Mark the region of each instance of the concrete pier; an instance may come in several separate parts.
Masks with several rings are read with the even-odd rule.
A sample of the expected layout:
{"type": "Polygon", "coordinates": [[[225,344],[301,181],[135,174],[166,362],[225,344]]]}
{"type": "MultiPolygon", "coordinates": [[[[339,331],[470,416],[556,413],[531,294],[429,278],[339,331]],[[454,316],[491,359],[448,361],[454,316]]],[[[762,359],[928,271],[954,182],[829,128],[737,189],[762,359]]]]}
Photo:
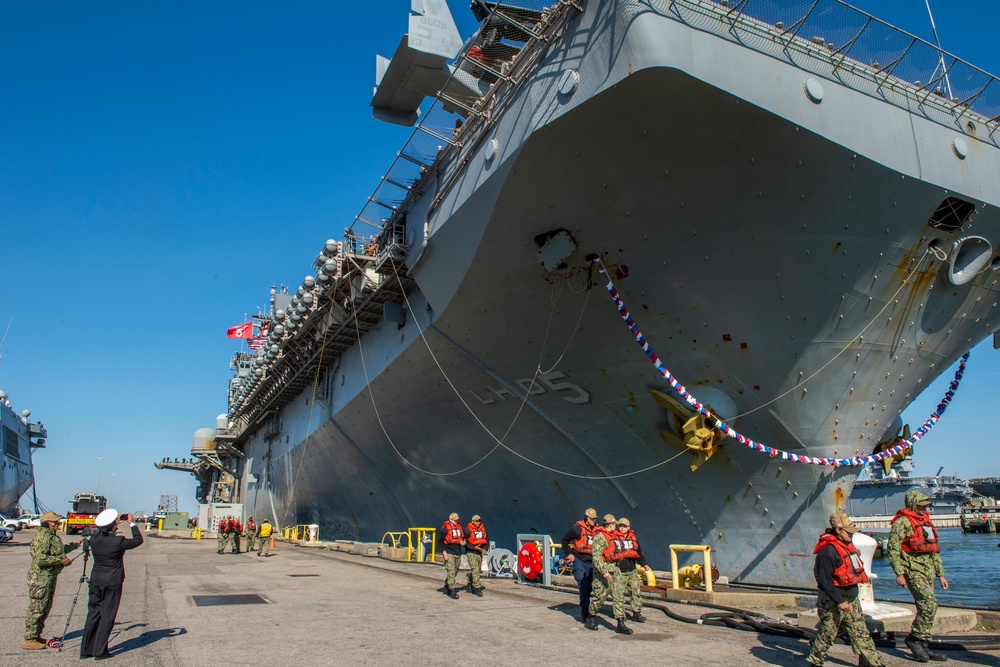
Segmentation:
{"type": "MultiPolygon", "coordinates": [[[[112,664],[205,666],[252,661],[259,664],[329,665],[368,665],[457,664],[463,661],[448,646],[482,652],[474,661],[508,664],[524,661],[531,663],[628,665],[657,664],[710,666],[803,664],[809,648],[804,640],[677,622],[658,610],[646,609],[647,624],[629,623],[636,633],[630,637],[614,634],[609,605],[605,607],[597,633],[586,630],[580,622],[576,593],[516,584],[512,579],[484,579],[487,590],[483,599],[464,592],[456,602],[443,594],[444,569],[437,565],[405,563],[279,542],[268,559],[251,554],[216,555],[216,540],[162,539],[148,537],[145,545],[127,554],[125,592],[111,642],[112,664]],[[204,602],[225,602],[229,595],[259,596],[258,603],[204,606],[204,602]]],[[[12,543],[0,544],[0,581],[5,595],[0,622],[0,665],[79,664],[80,634],[86,613],[86,586],[76,607],[62,653],[21,650],[27,595],[28,544],[34,531],[20,531],[12,543]]],[[[61,574],[44,637],[60,635],[81,575],[82,557],[61,574]]],[[[949,652],[953,665],[1000,665],[1000,651],[949,652]]],[[[773,606],[763,594],[757,600],[759,611],[794,624],[798,608],[773,606]]],[[[828,658],[828,665],[857,665],[849,646],[835,645],[828,658]]],[[[713,610],[659,599],[678,614],[694,618],[713,610]]],[[[883,649],[889,665],[912,665],[904,650],[883,649]]]]}

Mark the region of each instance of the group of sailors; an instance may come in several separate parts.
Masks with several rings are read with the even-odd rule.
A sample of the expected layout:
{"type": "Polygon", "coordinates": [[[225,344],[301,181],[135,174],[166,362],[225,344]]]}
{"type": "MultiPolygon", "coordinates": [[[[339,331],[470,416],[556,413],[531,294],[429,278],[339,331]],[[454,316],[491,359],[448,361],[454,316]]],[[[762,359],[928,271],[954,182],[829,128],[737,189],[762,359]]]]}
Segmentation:
{"type": "Polygon", "coordinates": [[[472,516],[470,523],[463,527],[458,514],[453,512],[449,516],[440,529],[439,534],[446,573],[446,593],[453,599],[459,598],[456,580],[464,548],[470,569],[467,587],[468,591],[479,597],[483,597],[484,588],[480,581],[483,556],[487,553],[489,543],[487,531],[478,514],[472,516]]]}
{"type": "Polygon", "coordinates": [[[634,631],[626,625],[625,595],[629,594],[631,620],[642,624],[646,620],[642,613],[641,583],[638,569],[650,570],[629,519],[624,517],[618,519],[612,514],[605,514],[599,527],[597,510],[588,507],[582,519],[571,526],[561,540],[567,563],[571,563],[579,589],[581,619],[588,630],[598,631],[597,616],[608,597],[612,598],[612,610],[617,633],[631,635],[634,631]]]}
{"type": "Polygon", "coordinates": [[[273,531],[273,527],[267,518],[263,519],[260,524],[256,524],[252,516],[248,517],[245,524],[241,523],[238,517],[228,516],[220,519],[216,527],[218,544],[217,554],[223,554],[227,546],[231,545],[233,554],[241,553],[241,535],[246,541],[246,552],[248,553],[254,550],[255,544],[259,543],[257,550],[258,557],[268,557],[273,531]]]}

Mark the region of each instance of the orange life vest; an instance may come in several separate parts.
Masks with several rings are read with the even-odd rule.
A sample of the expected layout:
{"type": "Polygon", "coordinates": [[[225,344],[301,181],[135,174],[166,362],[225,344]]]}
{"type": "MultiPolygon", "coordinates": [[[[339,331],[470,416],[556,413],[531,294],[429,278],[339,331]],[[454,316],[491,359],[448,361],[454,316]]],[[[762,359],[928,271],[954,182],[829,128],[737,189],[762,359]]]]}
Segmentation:
{"type": "Polygon", "coordinates": [[[218,526],[217,532],[222,533],[226,532],[227,524],[225,520],[220,520],[218,526]]]}
{"type": "Polygon", "coordinates": [[[905,539],[901,545],[901,550],[906,553],[927,554],[940,553],[937,531],[930,518],[929,513],[920,513],[907,509],[900,509],[892,521],[893,523],[902,517],[908,518],[913,530],[913,534],[905,539]]]}
{"type": "Polygon", "coordinates": [[[453,544],[461,544],[461,542],[464,538],[464,533],[461,524],[452,522],[450,519],[444,523],[442,528],[446,532],[442,542],[446,545],[453,544]]]}
{"type": "Polygon", "coordinates": [[[234,532],[239,533],[241,533],[243,529],[242,526],[239,521],[234,521],[234,525],[233,528],[234,532]]]}
{"type": "Polygon", "coordinates": [[[639,551],[639,546],[634,532],[630,529],[623,533],[619,531],[618,536],[622,543],[623,554],[621,558],[629,560],[637,560],[640,558],[639,551]]]}
{"type": "Polygon", "coordinates": [[[623,556],[622,541],[617,532],[612,533],[601,527],[595,530],[595,534],[602,534],[607,538],[608,545],[602,553],[602,559],[606,562],[616,562],[622,560],[623,556]]]}
{"type": "Polygon", "coordinates": [[[826,533],[818,541],[813,553],[817,553],[827,545],[833,545],[842,562],[832,573],[834,583],[837,587],[844,588],[850,587],[860,583],[868,583],[868,578],[859,552],[854,544],[846,544],[834,535],[826,533]]]}
{"type": "Polygon", "coordinates": [[[226,522],[226,532],[229,533],[233,532],[235,528],[235,522],[231,519],[226,522]]]}
{"type": "Polygon", "coordinates": [[[572,542],[572,548],[575,553],[582,554],[592,554],[592,543],[595,530],[588,525],[586,521],[582,520],[575,524],[580,527],[580,537],[572,542]]]}
{"type": "Polygon", "coordinates": [[[469,523],[466,528],[468,535],[467,544],[470,546],[477,547],[485,545],[488,543],[487,532],[484,525],[481,522],[478,527],[474,523],[469,523]]]}
{"type": "Polygon", "coordinates": [[[254,522],[251,518],[247,523],[245,527],[247,533],[251,533],[256,531],[256,527],[254,522]]]}

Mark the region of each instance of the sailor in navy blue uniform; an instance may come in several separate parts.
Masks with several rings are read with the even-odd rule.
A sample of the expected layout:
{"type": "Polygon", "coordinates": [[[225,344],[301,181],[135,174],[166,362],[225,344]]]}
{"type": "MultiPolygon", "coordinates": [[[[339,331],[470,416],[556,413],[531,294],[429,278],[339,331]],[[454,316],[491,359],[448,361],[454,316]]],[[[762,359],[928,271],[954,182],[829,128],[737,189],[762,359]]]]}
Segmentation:
{"type": "Polygon", "coordinates": [[[94,560],[89,585],[88,614],[83,632],[81,648],[81,658],[92,657],[103,659],[109,657],[108,640],[114,625],[120,602],[125,573],[123,559],[126,551],[140,546],[143,542],[143,537],[131,514],[119,515],[116,509],[107,509],[98,515],[95,522],[99,532],[88,539],[89,544],[84,548],[89,548],[94,560]],[[132,538],[116,535],[119,518],[129,522],[132,538]]]}

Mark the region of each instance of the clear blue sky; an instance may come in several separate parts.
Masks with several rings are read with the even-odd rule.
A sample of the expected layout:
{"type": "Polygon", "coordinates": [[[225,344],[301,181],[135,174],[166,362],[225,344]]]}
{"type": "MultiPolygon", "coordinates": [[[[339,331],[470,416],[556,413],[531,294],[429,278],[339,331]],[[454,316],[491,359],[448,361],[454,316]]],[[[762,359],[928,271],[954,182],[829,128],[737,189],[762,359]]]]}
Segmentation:
{"type": "MultiPolygon", "coordinates": [[[[405,29],[409,1],[276,3],[252,1],[207,3],[45,2],[0,3],[0,241],[3,254],[0,329],[14,317],[0,365],[0,384],[18,411],[27,408],[49,428],[49,446],[35,455],[39,498],[61,512],[73,492],[94,490],[101,456],[100,485],[118,508],[153,511],[161,492],[177,493],[182,510],[195,512],[193,477],[153,469],[154,460],[189,456],[192,433],[224,412],[229,358],[239,345],[224,336],[226,328],[265,307],[271,284],[299,285],[325,238],[340,238],[410,132],[370,118],[376,54],[391,55],[405,29]]],[[[991,451],[995,440],[982,420],[992,414],[1000,370],[1000,353],[981,346],[973,355],[966,380],[943,423],[918,447],[918,472],[934,473],[940,464],[963,475],[1000,474],[991,451]]],[[[988,71],[1000,73],[993,22],[971,3],[933,1],[943,46],[988,71]]],[[[856,4],[918,35],[931,38],[923,0],[867,1],[856,4]]],[[[932,411],[951,375],[930,387],[907,415],[916,426],[932,411]]],[[[464,37],[476,27],[466,1],[449,3],[464,37]]]]}

